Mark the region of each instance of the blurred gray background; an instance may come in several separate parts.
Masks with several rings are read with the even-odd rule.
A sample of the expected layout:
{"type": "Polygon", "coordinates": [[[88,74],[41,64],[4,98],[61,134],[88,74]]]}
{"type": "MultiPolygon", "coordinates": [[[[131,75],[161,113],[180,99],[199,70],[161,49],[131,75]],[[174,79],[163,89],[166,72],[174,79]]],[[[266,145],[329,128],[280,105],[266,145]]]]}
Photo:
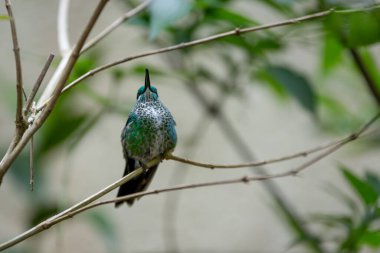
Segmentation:
{"type": "MultiPolygon", "coordinates": [[[[144,197],[131,208],[124,206],[115,210],[113,205],[104,206],[61,223],[15,247],[14,252],[25,248],[35,252],[221,252],[303,252],[302,246],[289,248],[294,239],[277,213],[272,199],[264,189],[261,182],[248,183],[187,190],[144,197]],[[101,213],[113,227],[112,231],[117,235],[109,240],[103,240],[104,235],[90,221],[94,213],[101,213]]],[[[61,210],[85,198],[120,178],[124,169],[124,163],[120,142],[120,134],[127,117],[112,113],[106,113],[76,146],[64,145],[51,151],[44,161],[45,171],[45,186],[39,185],[40,175],[36,174],[36,191],[43,189],[41,202],[48,201],[56,202],[61,210]]],[[[241,97],[230,97],[224,106],[224,111],[240,135],[246,141],[258,160],[268,159],[304,150],[327,142],[344,135],[328,133],[321,130],[317,123],[296,101],[276,99],[265,85],[257,85],[246,77],[239,80],[243,92],[241,97]]],[[[189,94],[178,75],[152,75],[151,80],[158,89],[161,99],[171,111],[177,123],[178,144],[174,154],[198,161],[227,164],[245,162],[224,135],[217,122],[210,119],[206,127],[197,124],[204,115],[203,109],[197,100],[189,94]],[[206,131],[196,147],[192,148],[190,139],[196,127],[198,131],[206,131]]],[[[299,213],[305,215],[315,212],[338,212],[345,209],[326,189],[328,182],[342,189],[348,189],[336,165],[348,164],[358,173],[367,168],[372,168],[380,163],[379,148],[366,148],[359,139],[296,176],[273,180],[286,198],[292,203],[299,213]]],[[[56,20],[58,1],[33,0],[29,1],[13,0],[13,4],[17,25],[23,65],[25,89],[30,90],[49,52],[58,54],[56,20]]],[[[1,84],[0,107],[0,145],[6,148],[13,135],[15,103],[15,80],[14,62],[8,21],[0,21],[0,80],[1,84]]],[[[27,220],[35,202],[27,201],[31,194],[23,191],[13,177],[8,173],[0,189],[0,241],[4,241],[28,229],[27,220]]],[[[163,161],[149,189],[153,189],[176,185],[234,178],[252,174],[251,169],[209,170],[201,168],[184,166],[172,161],[163,161]]],[[[98,45],[103,53],[99,63],[105,63],[154,48],[147,38],[147,34],[137,27],[123,25],[98,45]]],[[[313,74],[319,66],[317,55],[320,46],[311,36],[306,44],[289,35],[289,40],[295,40],[285,52],[273,56],[273,60],[289,65],[302,72],[309,73],[315,77],[313,81],[318,83],[318,77],[313,74]]],[[[372,102],[360,78],[355,73],[340,71],[331,82],[330,92],[346,100],[353,111],[361,111],[355,105],[372,102]],[[348,84],[352,89],[344,89],[348,84]]],[[[69,30],[71,42],[75,41],[97,1],[80,0],[71,2],[69,30]]],[[[125,112],[134,103],[136,92],[145,77],[135,76],[123,78],[118,95],[119,101],[125,102],[125,112]]],[[[235,9],[264,23],[283,19],[270,12],[259,3],[252,5],[236,4],[235,9]]],[[[95,35],[127,9],[119,1],[110,1],[91,35],[95,35]]],[[[105,71],[93,77],[87,85],[102,94],[107,94],[113,81],[105,71]]],[[[165,63],[161,54],[123,64],[118,68],[129,68],[135,64],[159,66],[165,63]]],[[[288,170],[302,163],[306,159],[298,159],[264,167],[268,173],[288,170]]],[[[75,105],[79,111],[85,109],[96,110],[98,105],[79,92],[75,97],[75,105]]],[[[219,61],[213,53],[200,55],[199,60],[202,64],[214,66],[217,72],[219,61]]],[[[216,97],[212,88],[206,87],[201,90],[211,97],[216,97]]],[[[371,50],[379,56],[380,50],[376,45],[371,50]]],[[[113,198],[117,192],[112,192],[104,198],[113,198]]],[[[0,13],[6,13],[5,7],[1,5],[0,13]]],[[[48,78],[53,73],[52,68],[48,73],[48,78]]],[[[77,93],[76,87],[69,94],[77,93]]]]}

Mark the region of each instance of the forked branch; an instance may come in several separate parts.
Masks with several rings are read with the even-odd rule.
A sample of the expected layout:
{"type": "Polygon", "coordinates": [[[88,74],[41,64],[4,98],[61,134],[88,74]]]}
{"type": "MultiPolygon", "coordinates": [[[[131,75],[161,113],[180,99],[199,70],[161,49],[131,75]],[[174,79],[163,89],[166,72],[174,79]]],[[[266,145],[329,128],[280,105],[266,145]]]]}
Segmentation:
{"type": "Polygon", "coordinates": [[[8,170],[10,166],[32,137],[36,131],[40,128],[50,114],[54,107],[57,100],[60,95],[63,88],[79,56],[84,44],[102,11],[108,1],[109,0],[100,0],[92,14],[89,20],[74,47],[71,51],[68,57],[67,62],[63,68],[63,69],[54,88],[48,103],[47,103],[45,108],[38,116],[28,129],[21,135],[19,139],[13,139],[12,143],[16,143],[12,149],[8,149],[6,153],[2,159],[0,163],[0,185],[5,174],[8,170]]]}

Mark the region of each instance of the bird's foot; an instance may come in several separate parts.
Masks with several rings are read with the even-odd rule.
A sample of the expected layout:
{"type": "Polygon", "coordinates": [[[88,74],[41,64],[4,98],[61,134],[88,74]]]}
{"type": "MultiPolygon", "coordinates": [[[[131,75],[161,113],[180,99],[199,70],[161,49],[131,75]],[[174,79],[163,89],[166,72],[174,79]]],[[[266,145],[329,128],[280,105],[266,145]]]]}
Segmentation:
{"type": "Polygon", "coordinates": [[[163,153],[164,154],[159,155],[160,162],[161,162],[166,159],[167,159],[168,156],[172,154],[171,153],[174,151],[172,150],[170,150],[163,153]]]}
{"type": "Polygon", "coordinates": [[[150,167],[149,167],[145,164],[144,163],[140,163],[140,164],[144,171],[144,173],[147,173],[149,171],[150,167]]]}

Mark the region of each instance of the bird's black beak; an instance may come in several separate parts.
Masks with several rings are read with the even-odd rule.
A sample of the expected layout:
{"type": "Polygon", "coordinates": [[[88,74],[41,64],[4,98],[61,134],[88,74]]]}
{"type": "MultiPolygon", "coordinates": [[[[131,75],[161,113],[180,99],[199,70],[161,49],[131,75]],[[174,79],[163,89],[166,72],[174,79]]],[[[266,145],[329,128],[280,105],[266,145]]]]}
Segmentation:
{"type": "Polygon", "coordinates": [[[150,90],[151,85],[150,84],[149,70],[147,69],[144,71],[146,72],[145,79],[145,90],[148,89],[150,90]]]}

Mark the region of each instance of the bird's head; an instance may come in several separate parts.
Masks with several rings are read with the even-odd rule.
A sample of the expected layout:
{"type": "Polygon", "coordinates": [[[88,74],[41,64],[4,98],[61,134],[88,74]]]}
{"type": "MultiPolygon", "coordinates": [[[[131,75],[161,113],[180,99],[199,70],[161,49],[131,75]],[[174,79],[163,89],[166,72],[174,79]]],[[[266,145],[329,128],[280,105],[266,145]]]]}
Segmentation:
{"type": "Polygon", "coordinates": [[[154,101],[158,100],[158,96],[157,89],[153,86],[151,86],[150,81],[148,68],[147,70],[146,68],[145,84],[146,85],[142,86],[138,89],[137,96],[137,100],[140,102],[145,102],[154,101]]]}

